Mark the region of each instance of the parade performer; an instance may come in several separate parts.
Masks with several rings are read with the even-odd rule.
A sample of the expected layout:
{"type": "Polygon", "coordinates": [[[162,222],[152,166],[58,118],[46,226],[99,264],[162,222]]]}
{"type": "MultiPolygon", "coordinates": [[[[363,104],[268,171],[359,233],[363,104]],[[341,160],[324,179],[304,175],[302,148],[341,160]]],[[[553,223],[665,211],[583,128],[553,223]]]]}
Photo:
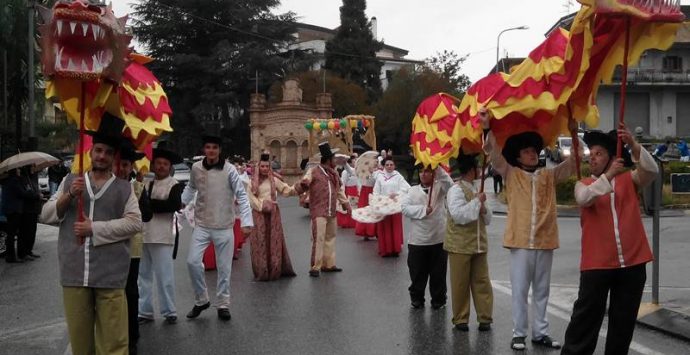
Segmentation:
{"type": "MultiPolygon", "coordinates": [[[[556,183],[564,181],[575,173],[575,156],[581,153],[573,154],[566,160],[554,168],[538,168],[539,153],[543,148],[543,141],[541,136],[535,132],[529,131],[510,136],[500,152],[492,131],[488,132],[484,149],[491,159],[495,171],[504,178],[506,198],[508,202],[507,221],[503,245],[510,250],[513,324],[513,337],[510,347],[518,351],[524,349],[528,326],[528,295],[531,284],[535,314],[532,323],[532,342],[537,345],[553,348],[560,348],[561,344],[550,337],[546,310],[549,296],[553,251],[559,247],[555,187],[556,183]]],[[[489,129],[489,114],[485,111],[481,111],[481,124],[485,129],[489,129]]]]}
{"type": "Polygon", "coordinates": [[[107,114],[102,119],[98,131],[89,133],[94,137],[91,151],[91,169],[81,177],[71,174],[66,177],[51,200],[44,205],[41,217],[42,223],[59,224],[58,257],[66,320],[73,354],[77,355],[98,353],[128,354],[127,307],[124,289],[130,264],[129,239],[142,228],[141,215],[135,194],[129,182],[116,178],[112,173],[113,160],[120,144],[123,121],[107,114]],[[84,214],[81,219],[78,215],[77,200],[80,195],[84,203],[84,214]]]}
{"type": "Polygon", "coordinates": [[[486,331],[491,330],[493,301],[492,287],[488,269],[487,254],[488,250],[486,226],[491,222],[492,212],[486,201],[486,196],[483,192],[479,192],[473,184],[474,180],[481,176],[475,156],[461,155],[458,159],[458,168],[462,178],[450,188],[447,197],[448,217],[444,244],[444,248],[448,253],[450,265],[450,273],[453,313],[452,321],[455,328],[461,331],[469,331],[468,325],[470,313],[470,294],[474,304],[480,331],[486,331]]]}
{"type": "Polygon", "coordinates": [[[434,170],[428,167],[420,171],[420,184],[410,188],[408,194],[402,198],[401,203],[402,214],[409,219],[411,227],[408,236],[408,257],[407,262],[412,285],[408,288],[411,300],[411,306],[416,309],[423,307],[425,302],[424,295],[428,280],[432,308],[439,309],[445,306],[447,297],[446,273],[447,267],[447,256],[443,248],[444,229],[446,218],[444,205],[446,194],[454,182],[441,166],[434,170]]]}
{"type": "MultiPolygon", "coordinates": [[[[376,223],[376,232],[378,241],[379,255],[383,257],[397,257],[401,251],[403,240],[403,236],[402,213],[395,214],[386,216],[382,221],[376,223]]],[[[377,175],[373,193],[379,195],[386,195],[392,198],[405,193],[409,190],[410,186],[404,178],[395,169],[395,164],[392,157],[388,156],[382,160],[384,167],[383,173],[377,175]]]]}
{"type": "MultiPolygon", "coordinates": [[[[137,343],[140,336],[138,320],[138,306],[139,298],[138,281],[140,261],[142,253],[143,233],[137,232],[130,240],[130,263],[125,290],[127,303],[129,345],[129,351],[130,355],[137,355],[137,343]]],[[[132,188],[138,201],[144,188],[143,182],[135,180],[131,180],[131,176],[135,163],[146,156],[144,153],[136,152],[133,144],[128,140],[124,140],[121,146],[119,158],[119,166],[116,158],[114,169],[118,178],[131,183],[132,188]]]]}
{"type": "Polygon", "coordinates": [[[220,319],[226,321],[232,319],[229,311],[230,297],[230,278],[234,245],[233,226],[235,218],[234,213],[234,203],[236,199],[239,205],[242,230],[245,235],[249,233],[253,226],[251,210],[245,189],[234,166],[221,158],[221,137],[207,135],[203,137],[204,160],[193,164],[190,179],[182,194],[182,202],[185,206],[196,197],[195,208],[195,226],[192,237],[187,263],[195,296],[195,304],[192,310],[187,314],[187,318],[196,318],[206,309],[211,306],[206,286],[202,256],[211,241],[215,247],[215,255],[218,266],[217,285],[217,312],[220,319]]]}
{"type": "Polygon", "coordinates": [[[612,131],[608,134],[594,131],[585,133],[584,139],[590,150],[590,165],[592,176],[583,179],[575,185],[575,198],[581,209],[582,243],[580,284],[577,300],[574,305],[572,317],[565,334],[565,343],[561,354],[591,354],[595,351],[601,325],[608,306],[608,330],[606,338],[605,354],[622,354],[627,353],[632,337],[646,279],[646,266],[653,258],[641,218],[637,191],[651,183],[658,175],[658,167],[651,155],[636,141],[622,124],[618,131],[612,131]],[[625,159],[616,158],[617,135],[627,147],[622,150],[625,159]],[[626,169],[633,161],[638,163],[637,169],[630,171],[626,169]],[[632,151],[632,162],[629,157],[628,147],[632,151]]]}
{"type": "MultiPolygon", "coordinates": [[[[359,195],[359,180],[354,170],[354,156],[351,156],[343,167],[343,170],[341,174],[341,183],[344,188],[344,192],[348,199],[356,199],[359,195]]],[[[353,220],[351,214],[348,214],[343,211],[338,211],[337,218],[337,226],[344,228],[354,228],[357,222],[353,220]]]]}
{"type": "Polygon", "coordinates": [[[269,154],[262,154],[252,176],[251,182],[247,186],[248,194],[255,226],[254,230],[250,236],[252,268],[256,280],[263,281],[269,281],[278,279],[282,276],[295,276],[286,245],[282,224],[280,209],[277,202],[278,193],[285,197],[298,195],[298,190],[286,184],[279,179],[273,176],[269,154]]]}
{"type": "Polygon", "coordinates": [[[152,169],[155,175],[153,180],[145,182],[145,189],[140,201],[146,200],[150,207],[150,211],[146,211],[142,208],[144,222],[144,243],[139,275],[140,296],[139,303],[139,319],[141,323],[153,322],[154,316],[153,293],[154,277],[158,298],[159,311],[169,325],[177,322],[177,314],[175,300],[174,258],[177,251],[178,235],[172,233],[174,222],[174,213],[181,209],[181,196],[184,186],[171,176],[172,165],[182,163],[182,158],[174,152],[161,148],[153,149],[153,156],[152,169]]]}
{"type": "Polygon", "coordinates": [[[340,188],[340,179],[335,169],[334,159],[337,149],[332,150],[327,142],[319,144],[320,158],[320,164],[308,170],[301,183],[300,189],[309,188],[309,207],[311,219],[312,233],[311,266],[309,275],[313,277],[319,277],[321,272],[339,272],[343,270],[336,266],[335,240],[336,236],[336,204],[340,203],[344,209],[351,213],[351,208],[346,197],[340,188]]]}
{"type": "MultiPolygon", "coordinates": [[[[360,189],[358,198],[357,207],[362,208],[369,206],[369,196],[373,191],[373,186],[375,185],[376,177],[380,171],[378,169],[379,164],[377,159],[378,153],[373,151],[371,152],[366,152],[357,159],[356,166],[369,164],[369,168],[372,172],[363,177],[358,176],[360,189]]],[[[376,237],[376,223],[363,223],[356,220],[355,227],[355,235],[364,237],[365,240],[369,240],[372,237],[376,237]]]]}

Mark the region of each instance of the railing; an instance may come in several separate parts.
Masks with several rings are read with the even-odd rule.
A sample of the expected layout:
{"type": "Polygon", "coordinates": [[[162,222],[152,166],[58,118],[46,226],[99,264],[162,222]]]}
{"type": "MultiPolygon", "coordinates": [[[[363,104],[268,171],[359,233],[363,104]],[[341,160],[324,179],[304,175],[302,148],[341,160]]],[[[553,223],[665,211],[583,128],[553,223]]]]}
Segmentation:
{"type": "MultiPolygon", "coordinates": [[[[656,69],[629,68],[627,80],[631,83],[657,83],[661,84],[684,83],[690,83],[690,70],[682,71],[672,71],[656,69]]],[[[618,83],[621,81],[621,70],[619,67],[614,73],[613,78],[613,82],[618,83]]]]}

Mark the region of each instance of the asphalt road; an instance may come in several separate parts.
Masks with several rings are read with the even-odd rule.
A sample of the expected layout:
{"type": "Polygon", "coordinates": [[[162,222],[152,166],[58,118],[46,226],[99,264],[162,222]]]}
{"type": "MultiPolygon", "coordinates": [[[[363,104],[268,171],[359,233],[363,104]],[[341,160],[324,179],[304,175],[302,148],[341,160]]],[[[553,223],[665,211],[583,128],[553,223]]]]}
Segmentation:
{"type": "MultiPolygon", "coordinates": [[[[280,202],[290,256],[298,276],[273,282],[254,282],[249,257],[249,246],[245,245],[239,260],[233,263],[231,304],[232,321],[219,322],[214,309],[208,310],[195,320],[186,320],[183,315],[193,306],[193,296],[185,263],[190,229],[183,230],[180,256],[175,263],[177,305],[180,319],[176,325],[167,325],[157,314],[156,322],[141,326],[142,337],[139,343],[140,354],[499,354],[513,353],[509,348],[512,324],[510,306],[509,253],[500,246],[505,218],[497,215],[490,227],[490,272],[494,287],[494,326],[491,332],[479,333],[472,318],[470,333],[461,333],[452,329],[450,304],[444,310],[410,309],[407,289],[409,282],[405,251],[397,258],[378,258],[376,241],[367,242],[354,236],[353,230],[338,230],[337,263],[345,272],[334,274],[324,274],[319,278],[308,278],[310,242],[309,219],[305,210],[299,207],[295,198],[280,202]]],[[[39,260],[23,264],[7,264],[0,261],[0,354],[69,354],[57,268],[55,227],[39,226],[38,242],[35,251],[44,256],[39,260]]],[[[562,341],[577,292],[579,277],[579,218],[560,218],[559,222],[561,248],[555,252],[549,313],[552,337],[562,341]]],[[[663,218],[662,224],[661,277],[661,302],[690,306],[690,285],[687,273],[690,269],[689,218],[663,218]]],[[[690,344],[638,326],[631,349],[631,354],[690,354],[690,344]]],[[[526,354],[559,353],[535,348],[528,342],[526,354]]],[[[215,272],[207,272],[210,289],[215,289],[215,272]]],[[[596,351],[603,354],[605,327],[596,351]]],[[[651,231],[651,219],[645,219],[646,230],[651,231]]],[[[648,266],[648,284],[651,285],[651,266],[648,266]]],[[[651,300],[648,288],[643,301],[651,300]]]]}

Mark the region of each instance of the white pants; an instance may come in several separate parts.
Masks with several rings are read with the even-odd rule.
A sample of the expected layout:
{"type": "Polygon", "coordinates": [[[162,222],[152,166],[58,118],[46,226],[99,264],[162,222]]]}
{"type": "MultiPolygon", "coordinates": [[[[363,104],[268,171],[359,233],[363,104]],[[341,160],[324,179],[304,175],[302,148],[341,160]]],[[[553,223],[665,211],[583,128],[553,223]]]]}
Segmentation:
{"type": "Polygon", "coordinates": [[[216,306],[219,308],[229,308],[230,296],[230,279],[233,255],[234,251],[234,236],[232,228],[228,229],[213,229],[196,226],[193,232],[187,262],[193,289],[195,294],[195,305],[200,306],[209,302],[205,278],[203,259],[203,255],[210,242],[214,244],[217,268],[217,302],[216,306]]]}
{"type": "Polygon", "coordinates": [[[547,305],[549,297],[553,250],[543,250],[511,249],[511,277],[512,297],[513,337],[526,337],[528,328],[528,295],[531,285],[532,289],[532,304],[533,308],[532,325],[532,339],[538,339],[548,335],[547,305]]]}
{"type": "Polygon", "coordinates": [[[139,317],[154,319],[153,292],[153,280],[155,279],[161,315],[165,317],[172,316],[176,316],[175,298],[174,265],[172,257],[173,245],[148,243],[144,243],[143,246],[139,270],[138,284],[139,286],[139,302],[138,311],[139,317]]]}

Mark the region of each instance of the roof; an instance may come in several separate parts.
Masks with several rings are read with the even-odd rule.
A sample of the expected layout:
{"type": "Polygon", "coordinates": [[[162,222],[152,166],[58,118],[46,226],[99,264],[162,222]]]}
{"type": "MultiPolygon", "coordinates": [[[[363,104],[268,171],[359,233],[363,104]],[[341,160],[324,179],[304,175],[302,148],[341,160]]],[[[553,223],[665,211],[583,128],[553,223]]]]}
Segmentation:
{"type": "MultiPolygon", "coordinates": [[[[297,22],[296,25],[299,33],[300,29],[324,33],[324,37],[320,39],[326,40],[330,39],[337,34],[337,29],[340,27],[336,27],[336,29],[330,29],[325,27],[309,24],[297,22]]],[[[394,52],[403,56],[409,54],[409,51],[401,48],[389,45],[384,43],[383,48],[384,49],[394,52]]]]}

